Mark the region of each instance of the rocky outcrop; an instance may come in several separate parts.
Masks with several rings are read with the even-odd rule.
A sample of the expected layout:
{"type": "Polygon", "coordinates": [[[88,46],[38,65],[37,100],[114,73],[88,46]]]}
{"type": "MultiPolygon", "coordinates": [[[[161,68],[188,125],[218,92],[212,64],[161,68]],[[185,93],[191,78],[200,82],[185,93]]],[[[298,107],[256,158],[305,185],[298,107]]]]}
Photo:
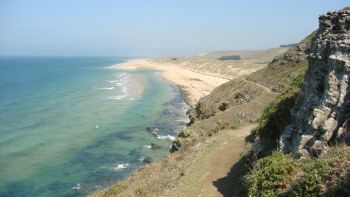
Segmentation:
{"type": "Polygon", "coordinates": [[[286,126],[281,135],[279,144],[281,150],[287,153],[292,153],[298,158],[310,155],[321,154],[327,150],[327,145],[342,141],[349,143],[350,134],[349,130],[350,126],[350,88],[349,84],[350,70],[350,9],[346,8],[336,12],[330,12],[319,17],[319,29],[312,44],[308,60],[309,62],[309,67],[305,77],[304,82],[295,105],[291,111],[292,119],[291,124],[286,126]]]}

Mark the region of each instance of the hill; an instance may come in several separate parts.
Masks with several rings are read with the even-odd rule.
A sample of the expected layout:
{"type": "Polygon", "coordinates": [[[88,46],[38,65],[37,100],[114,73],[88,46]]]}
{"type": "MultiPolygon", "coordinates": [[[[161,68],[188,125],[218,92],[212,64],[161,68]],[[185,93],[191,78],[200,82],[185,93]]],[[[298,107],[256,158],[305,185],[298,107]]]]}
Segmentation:
{"type": "Polygon", "coordinates": [[[222,77],[229,79],[233,79],[245,75],[247,75],[260,69],[266,66],[274,57],[283,53],[288,49],[286,48],[276,48],[272,49],[261,50],[241,51],[217,51],[199,55],[195,56],[173,57],[167,57],[157,58],[153,59],[153,61],[164,64],[172,64],[179,65],[185,68],[196,72],[205,73],[222,77]],[[225,57],[234,56],[240,56],[239,60],[223,60],[220,58],[225,57]]]}

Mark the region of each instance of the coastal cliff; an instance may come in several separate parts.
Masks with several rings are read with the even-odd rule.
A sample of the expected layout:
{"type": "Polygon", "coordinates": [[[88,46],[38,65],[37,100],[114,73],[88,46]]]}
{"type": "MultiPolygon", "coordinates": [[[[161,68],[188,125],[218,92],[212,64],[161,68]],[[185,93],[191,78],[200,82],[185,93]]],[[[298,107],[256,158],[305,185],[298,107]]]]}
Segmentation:
{"type": "Polygon", "coordinates": [[[284,152],[298,154],[295,156],[306,156],[312,154],[321,154],[327,147],[327,145],[342,141],[349,143],[350,137],[349,129],[350,123],[350,91],[349,87],[350,65],[350,9],[346,9],[341,11],[329,13],[320,17],[320,26],[315,39],[310,49],[309,64],[309,68],[306,74],[303,85],[295,105],[291,111],[292,117],[291,124],[287,125],[281,134],[280,147],[284,152]]]}
{"type": "Polygon", "coordinates": [[[349,78],[349,53],[350,49],[349,40],[350,36],[349,31],[350,17],[348,8],[337,12],[329,12],[328,14],[320,16],[320,27],[313,35],[311,45],[308,50],[308,68],[300,90],[297,87],[294,94],[287,96],[289,99],[289,106],[282,109],[277,109],[278,112],[283,113],[283,121],[277,121],[276,113],[266,118],[267,124],[263,124],[260,129],[260,138],[255,145],[257,153],[265,152],[272,148],[277,148],[286,153],[292,153],[296,158],[317,154],[321,154],[330,144],[334,144],[339,141],[349,141],[348,129],[349,115],[348,109],[350,104],[349,99],[348,76],[349,78]],[[269,132],[270,135],[264,135],[269,132]]]}
{"type": "Polygon", "coordinates": [[[314,34],[308,53],[308,69],[304,78],[293,84],[268,107],[264,111],[259,123],[257,130],[258,139],[254,143],[254,154],[261,158],[254,162],[252,168],[245,178],[250,196],[349,196],[350,178],[350,150],[349,146],[350,96],[349,84],[350,64],[350,7],[334,12],[330,12],[319,17],[319,28],[314,34]]]}

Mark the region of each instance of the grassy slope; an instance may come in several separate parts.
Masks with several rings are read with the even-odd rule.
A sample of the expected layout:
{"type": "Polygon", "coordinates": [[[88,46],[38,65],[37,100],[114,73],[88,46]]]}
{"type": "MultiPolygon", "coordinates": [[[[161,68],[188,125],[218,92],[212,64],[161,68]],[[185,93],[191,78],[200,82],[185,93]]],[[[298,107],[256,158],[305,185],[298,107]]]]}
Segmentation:
{"type": "Polygon", "coordinates": [[[209,136],[222,129],[234,128],[255,122],[259,119],[261,114],[266,106],[273,102],[278,103],[283,98],[287,98],[294,94],[294,89],[290,90],[289,84],[294,83],[304,74],[307,68],[307,56],[306,52],[310,44],[314,34],[306,38],[297,45],[287,50],[287,52],[275,58],[267,67],[260,70],[245,77],[241,77],[230,81],[216,88],[207,96],[202,98],[198,103],[195,109],[188,112],[193,123],[190,127],[186,128],[182,135],[179,136],[174,144],[174,151],[180,147],[200,138],[209,136]],[[278,96],[288,90],[288,95],[278,96]]]}
{"type": "Polygon", "coordinates": [[[233,192],[240,194],[245,192],[243,187],[239,183],[247,167],[241,158],[241,153],[244,151],[245,137],[250,134],[250,130],[257,125],[251,125],[235,130],[224,130],[200,142],[196,142],[194,146],[188,147],[170,155],[162,161],[154,163],[142,169],[130,176],[126,180],[122,181],[111,187],[97,192],[91,195],[92,197],[127,196],[135,196],[139,197],[154,196],[178,197],[183,196],[222,196],[223,194],[231,196],[233,192]],[[236,182],[234,192],[231,185],[235,180],[236,182]]]}

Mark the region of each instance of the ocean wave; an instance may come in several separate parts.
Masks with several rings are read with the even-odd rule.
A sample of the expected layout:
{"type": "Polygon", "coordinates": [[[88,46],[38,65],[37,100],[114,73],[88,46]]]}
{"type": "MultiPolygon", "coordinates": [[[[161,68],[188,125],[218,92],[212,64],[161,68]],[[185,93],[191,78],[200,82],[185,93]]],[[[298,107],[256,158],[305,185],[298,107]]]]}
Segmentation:
{"type": "Polygon", "coordinates": [[[187,119],[178,119],[173,121],[177,122],[181,124],[185,124],[189,123],[189,120],[187,119]]]}
{"type": "Polygon", "coordinates": [[[146,157],[145,156],[141,156],[140,158],[139,156],[139,161],[142,162],[143,162],[143,161],[146,157]]]}
{"type": "Polygon", "coordinates": [[[122,93],[127,94],[128,92],[128,88],[126,86],[122,86],[121,91],[122,93]]]}
{"type": "Polygon", "coordinates": [[[119,86],[124,86],[128,84],[128,81],[124,79],[119,79],[121,80],[110,80],[107,82],[112,83],[116,86],[121,87],[119,86]]]}
{"type": "Polygon", "coordinates": [[[81,184],[79,183],[72,187],[73,190],[80,190],[81,188],[81,184]]]}
{"type": "Polygon", "coordinates": [[[131,76],[127,73],[122,73],[115,75],[119,78],[125,78],[131,76]]]}
{"type": "Polygon", "coordinates": [[[150,145],[145,145],[143,146],[147,149],[151,149],[153,147],[150,145]]]}
{"type": "Polygon", "coordinates": [[[119,170],[124,169],[128,167],[129,167],[130,164],[128,163],[121,163],[123,164],[118,164],[114,167],[112,168],[115,170],[119,170]]]}
{"type": "Polygon", "coordinates": [[[98,88],[96,89],[108,90],[112,90],[116,87],[106,87],[102,88],[98,88]]]}
{"type": "Polygon", "coordinates": [[[155,138],[162,140],[168,140],[173,141],[177,138],[176,137],[169,135],[164,136],[160,135],[156,135],[158,136],[155,138]]]}
{"type": "Polygon", "coordinates": [[[126,86],[128,83],[128,81],[124,80],[126,81],[120,81],[115,83],[116,86],[121,87],[126,86]]]}
{"type": "Polygon", "coordinates": [[[119,100],[124,98],[128,96],[128,94],[122,94],[124,95],[114,96],[107,97],[107,99],[114,100],[119,100]]]}

